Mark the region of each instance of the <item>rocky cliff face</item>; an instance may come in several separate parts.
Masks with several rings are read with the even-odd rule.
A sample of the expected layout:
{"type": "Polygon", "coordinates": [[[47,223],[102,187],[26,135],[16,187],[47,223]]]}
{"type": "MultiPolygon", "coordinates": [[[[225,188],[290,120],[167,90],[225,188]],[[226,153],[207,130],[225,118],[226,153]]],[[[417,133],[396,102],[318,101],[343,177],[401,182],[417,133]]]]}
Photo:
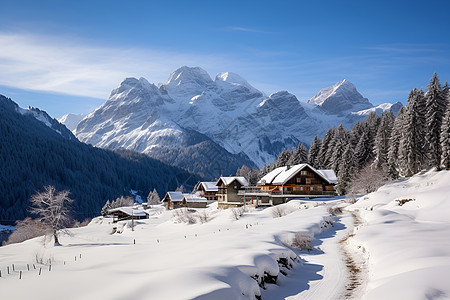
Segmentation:
{"type": "Polygon", "coordinates": [[[141,152],[174,164],[185,167],[189,165],[190,156],[204,161],[204,168],[199,172],[205,174],[209,167],[207,161],[216,161],[218,156],[225,157],[217,171],[212,176],[232,173],[234,167],[244,163],[260,167],[275,160],[278,154],[283,150],[296,147],[299,142],[309,145],[315,135],[323,135],[329,127],[342,123],[350,128],[356,120],[347,117],[350,113],[372,108],[372,104],[358,92],[352,84],[345,80],[320,92],[306,103],[302,103],[293,95],[285,91],[277,92],[267,96],[238,75],[230,72],[220,73],[212,80],[208,73],[200,68],[181,67],[172,73],[164,84],[154,85],[144,79],[126,78],[118,88],[113,90],[109,99],[81,121],[76,130],[77,137],[82,141],[99,147],[112,148],[124,148],[141,152]],[[200,149],[209,155],[200,156],[192,151],[200,149]],[[175,153],[185,158],[176,157],[175,153]]]}

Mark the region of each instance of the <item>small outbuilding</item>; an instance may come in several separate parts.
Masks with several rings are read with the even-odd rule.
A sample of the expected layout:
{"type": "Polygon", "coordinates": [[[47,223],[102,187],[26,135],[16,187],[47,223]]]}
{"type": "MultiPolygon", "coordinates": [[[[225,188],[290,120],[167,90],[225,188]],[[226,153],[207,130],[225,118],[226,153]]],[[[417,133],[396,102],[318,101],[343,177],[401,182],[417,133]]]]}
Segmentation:
{"type": "Polygon", "coordinates": [[[207,206],[208,200],[204,197],[199,196],[195,194],[188,194],[184,196],[184,198],[185,206],[189,208],[206,208],[207,206]]]}
{"type": "Polygon", "coordinates": [[[147,219],[149,218],[149,214],[143,210],[141,209],[137,209],[133,207],[118,207],[120,208],[116,208],[108,210],[108,214],[113,216],[114,218],[114,222],[120,221],[123,220],[130,220],[147,219]]]}

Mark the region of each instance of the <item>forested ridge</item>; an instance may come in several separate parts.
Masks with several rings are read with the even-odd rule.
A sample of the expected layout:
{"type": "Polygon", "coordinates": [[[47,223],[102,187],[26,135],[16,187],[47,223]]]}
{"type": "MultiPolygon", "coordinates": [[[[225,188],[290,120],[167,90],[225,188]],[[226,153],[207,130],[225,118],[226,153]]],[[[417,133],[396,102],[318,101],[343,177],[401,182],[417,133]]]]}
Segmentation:
{"type": "Polygon", "coordinates": [[[19,220],[28,215],[29,198],[34,193],[41,190],[46,185],[53,185],[59,190],[70,189],[70,197],[75,200],[73,204],[73,213],[78,220],[99,215],[101,208],[107,200],[112,200],[121,195],[128,195],[131,189],[139,190],[144,196],[155,188],[161,196],[168,190],[173,190],[182,185],[188,188],[194,186],[200,178],[181,169],[169,166],[159,161],[142,154],[128,151],[112,151],[96,148],[73,139],[67,139],[31,115],[17,113],[17,104],[7,97],[0,95],[0,220],[19,220]]]}

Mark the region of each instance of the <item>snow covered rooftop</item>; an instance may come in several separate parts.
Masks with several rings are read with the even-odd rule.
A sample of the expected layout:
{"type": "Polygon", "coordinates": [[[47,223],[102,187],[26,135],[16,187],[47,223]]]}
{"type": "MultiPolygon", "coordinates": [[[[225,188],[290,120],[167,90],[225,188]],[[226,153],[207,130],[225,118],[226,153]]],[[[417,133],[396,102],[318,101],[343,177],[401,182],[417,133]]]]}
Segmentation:
{"type": "Polygon", "coordinates": [[[203,186],[204,190],[210,192],[208,191],[216,192],[218,191],[218,187],[216,186],[216,182],[201,182],[200,184],[203,186]]]}
{"type": "Polygon", "coordinates": [[[167,194],[172,202],[179,202],[183,200],[183,199],[186,194],[184,194],[181,192],[167,192],[167,194]]]}
{"type": "Polygon", "coordinates": [[[335,172],[332,170],[317,170],[311,166],[307,164],[299,164],[292,166],[289,168],[286,166],[277,168],[265,175],[258,183],[263,185],[268,184],[280,185],[284,184],[288,181],[299,172],[306,167],[308,167],[314,172],[331,184],[336,184],[337,180],[335,172]]]}
{"type": "Polygon", "coordinates": [[[121,207],[117,208],[108,210],[108,213],[111,213],[119,211],[126,214],[130,216],[146,216],[147,214],[146,212],[140,209],[135,209],[132,207],[121,207]]]}
{"type": "Polygon", "coordinates": [[[184,196],[184,199],[186,199],[186,202],[207,202],[207,199],[194,194],[189,194],[184,196]]]}
{"type": "Polygon", "coordinates": [[[335,170],[316,170],[323,175],[321,176],[329,182],[329,183],[333,184],[337,183],[337,177],[334,171],[335,170]]]}
{"type": "MultiPolygon", "coordinates": [[[[234,176],[232,177],[220,177],[219,181],[222,180],[226,186],[227,186],[233,182],[235,180],[237,180],[240,184],[244,186],[248,186],[248,182],[247,181],[244,177],[234,176]]],[[[217,186],[217,183],[216,184],[217,186]]]]}

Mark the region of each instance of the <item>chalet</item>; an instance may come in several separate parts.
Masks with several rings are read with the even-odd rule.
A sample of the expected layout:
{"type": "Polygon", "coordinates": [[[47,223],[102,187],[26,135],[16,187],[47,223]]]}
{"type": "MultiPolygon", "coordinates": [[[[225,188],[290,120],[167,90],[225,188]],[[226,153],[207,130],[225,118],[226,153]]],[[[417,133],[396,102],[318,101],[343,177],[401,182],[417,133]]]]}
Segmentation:
{"type": "Polygon", "coordinates": [[[216,201],[217,197],[218,187],[216,186],[216,182],[199,182],[194,189],[194,191],[198,193],[200,196],[204,197],[209,201],[216,201]]]}
{"type": "Polygon", "coordinates": [[[181,207],[184,207],[186,203],[184,197],[186,195],[181,192],[167,192],[162,202],[165,203],[167,203],[167,209],[173,209],[181,207]]]}
{"type": "Polygon", "coordinates": [[[188,194],[184,196],[184,198],[185,206],[189,208],[206,208],[208,201],[205,197],[202,197],[195,194],[188,194]]]}
{"type": "Polygon", "coordinates": [[[192,208],[206,208],[207,204],[207,199],[196,194],[187,194],[179,192],[167,192],[166,196],[164,197],[163,202],[167,202],[167,209],[174,209],[183,207],[192,208]]]}
{"type": "Polygon", "coordinates": [[[114,218],[114,222],[121,221],[121,220],[142,219],[147,219],[149,218],[149,214],[143,210],[141,209],[137,209],[133,207],[118,207],[120,208],[116,208],[108,210],[108,214],[113,216],[114,218]]]}
{"type": "Polygon", "coordinates": [[[276,205],[287,201],[294,198],[305,198],[326,197],[335,196],[336,192],[334,187],[337,182],[336,173],[332,170],[318,170],[307,164],[300,164],[292,166],[286,166],[277,168],[267,174],[258,182],[256,187],[250,187],[238,194],[244,198],[244,201],[258,205],[276,205]]]}
{"type": "Polygon", "coordinates": [[[244,205],[244,199],[237,193],[242,190],[249,185],[247,181],[244,177],[220,177],[216,184],[218,188],[217,196],[218,202],[218,208],[225,209],[231,207],[238,207],[244,205]]]}

